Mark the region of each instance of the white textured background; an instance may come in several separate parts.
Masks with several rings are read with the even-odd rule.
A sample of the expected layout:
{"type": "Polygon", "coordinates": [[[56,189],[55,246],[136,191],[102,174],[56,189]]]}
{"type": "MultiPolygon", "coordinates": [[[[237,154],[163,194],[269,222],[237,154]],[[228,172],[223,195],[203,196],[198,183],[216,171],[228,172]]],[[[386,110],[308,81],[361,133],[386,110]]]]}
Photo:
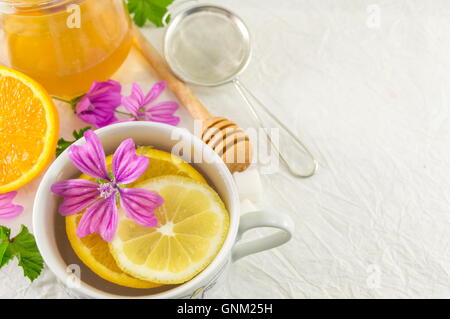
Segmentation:
{"type": "MultiPolygon", "coordinates": [[[[259,205],[269,210],[288,213],[296,222],[297,230],[294,239],[284,247],[244,259],[233,265],[227,285],[210,297],[303,298],[371,298],[450,297],[449,257],[450,200],[450,2],[446,0],[389,0],[384,1],[346,0],[276,0],[217,1],[235,11],[246,21],[253,35],[254,47],[253,61],[242,78],[264,101],[310,145],[322,164],[318,175],[308,180],[295,180],[283,171],[271,176],[262,176],[266,191],[264,202],[259,205]],[[379,10],[380,26],[371,18],[379,10]]],[[[71,297],[48,270],[31,286],[13,262],[0,272],[0,297],[71,297]]],[[[213,112],[233,119],[244,126],[251,125],[251,117],[244,112],[239,98],[231,86],[217,89],[194,89],[213,112]]],[[[31,204],[38,181],[20,192],[19,202],[26,206],[26,212],[16,220],[6,223],[17,231],[21,222],[31,226],[31,204]]],[[[71,128],[84,126],[73,119],[66,109],[61,116],[64,136],[68,136],[71,128]]],[[[160,46],[162,31],[149,28],[144,31],[156,45],[160,46]]],[[[185,113],[183,125],[189,125],[185,113]]]]}

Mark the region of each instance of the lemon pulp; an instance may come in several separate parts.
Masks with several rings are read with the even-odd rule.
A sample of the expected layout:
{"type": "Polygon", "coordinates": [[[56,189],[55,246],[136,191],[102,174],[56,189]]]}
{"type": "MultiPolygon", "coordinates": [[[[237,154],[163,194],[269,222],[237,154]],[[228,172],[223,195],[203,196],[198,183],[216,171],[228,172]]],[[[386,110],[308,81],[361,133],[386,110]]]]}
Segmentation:
{"type": "Polygon", "coordinates": [[[191,279],[205,268],[214,258],[222,246],[229,228],[229,215],[223,203],[217,193],[206,184],[187,178],[179,176],[164,176],[154,178],[136,186],[157,192],[166,200],[163,205],[155,210],[155,215],[158,220],[158,226],[154,228],[149,228],[141,226],[129,219],[121,212],[116,236],[110,244],[110,250],[120,268],[126,273],[136,278],[162,284],[176,284],[185,282],[191,279]]]}

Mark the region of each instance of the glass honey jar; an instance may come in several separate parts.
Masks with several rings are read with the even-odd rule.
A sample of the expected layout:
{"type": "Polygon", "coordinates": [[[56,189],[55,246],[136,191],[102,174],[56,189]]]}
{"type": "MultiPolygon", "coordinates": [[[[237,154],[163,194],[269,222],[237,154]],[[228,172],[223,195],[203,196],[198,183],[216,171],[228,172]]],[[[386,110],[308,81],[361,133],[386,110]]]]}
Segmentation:
{"type": "Polygon", "coordinates": [[[131,22],[124,0],[0,0],[0,63],[27,74],[42,84],[52,95],[67,99],[86,93],[94,80],[103,81],[109,78],[122,64],[128,55],[132,44],[131,22]]]}

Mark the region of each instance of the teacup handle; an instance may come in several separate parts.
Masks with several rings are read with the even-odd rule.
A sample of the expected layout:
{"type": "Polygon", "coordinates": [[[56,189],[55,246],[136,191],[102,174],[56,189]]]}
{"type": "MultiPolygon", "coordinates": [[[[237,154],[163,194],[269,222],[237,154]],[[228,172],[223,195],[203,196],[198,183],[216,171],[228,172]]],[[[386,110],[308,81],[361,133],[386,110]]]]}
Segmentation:
{"type": "Polygon", "coordinates": [[[289,216],[282,214],[275,214],[264,211],[258,211],[245,214],[241,218],[237,236],[237,242],[241,239],[244,233],[251,229],[263,227],[269,227],[279,229],[275,233],[262,238],[255,239],[244,243],[237,243],[232,250],[232,261],[235,262],[243,257],[280,246],[284,244],[290,240],[294,231],[294,222],[289,216]]]}

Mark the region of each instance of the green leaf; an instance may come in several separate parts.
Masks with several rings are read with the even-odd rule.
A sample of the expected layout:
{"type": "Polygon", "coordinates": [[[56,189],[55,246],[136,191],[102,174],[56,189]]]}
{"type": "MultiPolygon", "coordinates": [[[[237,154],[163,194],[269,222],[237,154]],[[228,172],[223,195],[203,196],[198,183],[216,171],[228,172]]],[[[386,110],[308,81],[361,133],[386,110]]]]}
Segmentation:
{"type": "Polygon", "coordinates": [[[84,128],[83,128],[78,131],[76,130],[74,130],[72,134],[75,140],[71,141],[68,141],[63,138],[60,138],[58,141],[56,151],[56,157],[57,157],[63,153],[66,149],[79,139],[83,137],[85,132],[92,128],[89,126],[84,128]]]}
{"type": "Polygon", "coordinates": [[[10,233],[10,229],[6,227],[2,226],[0,226],[0,268],[7,264],[10,260],[13,257],[8,253],[9,241],[10,233]]]}
{"type": "Polygon", "coordinates": [[[128,8],[129,12],[133,14],[133,19],[136,25],[143,27],[147,21],[152,22],[155,26],[160,27],[164,26],[162,20],[164,16],[168,11],[167,7],[174,2],[171,0],[128,0],[128,8]]]}
{"type": "Polygon", "coordinates": [[[22,267],[25,276],[29,278],[32,281],[36,279],[40,274],[44,266],[44,263],[41,255],[40,254],[33,235],[29,232],[26,226],[22,225],[21,232],[11,241],[10,246],[14,252],[19,261],[19,266],[22,267]]]}
{"type": "Polygon", "coordinates": [[[93,127],[88,126],[83,128],[78,131],[74,130],[72,134],[75,139],[77,140],[83,137],[84,137],[84,133],[92,128],[93,127]]]}
{"type": "Polygon", "coordinates": [[[10,240],[10,229],[0,225],[0,268],[7,264],[13,257],[18,257],[19,265],[23,269],[24,275],[32,281],[36,279],[40,274],[44,266],[43,258],[40,254],[33,235],[28,230],[23,224],[20,233],[14,238],[10,240]]]}
{"type": "Polygon", "coordinates": [[[56,151],[56,157],[59,157],[59,155],[63,154],[61,153],[71,145],[73,144],[73,142],[67,141],[62,138],[61,137],[58,141],[56,151]]]}
{"type": "Polygon", "coordinates": [[[4,266],[10,262],[14,257],[14,253],[10,245],[8,245],[8,247],[6,249],[1,262],[0,264],[0,268],[4,266]]]}

